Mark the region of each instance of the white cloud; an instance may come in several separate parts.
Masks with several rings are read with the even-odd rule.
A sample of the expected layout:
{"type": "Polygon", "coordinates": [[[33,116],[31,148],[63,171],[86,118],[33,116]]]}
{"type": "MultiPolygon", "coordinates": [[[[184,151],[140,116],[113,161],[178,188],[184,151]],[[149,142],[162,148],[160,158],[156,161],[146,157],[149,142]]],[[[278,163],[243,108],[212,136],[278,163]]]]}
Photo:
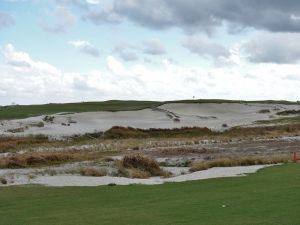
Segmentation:
{"type": "Polygon", "coordinates": [[[58,5],[53,12],[50,13],[50,17],[54,19],[51,21],[42,21],[41,26],[44,30],[55,34],[60,33],[64,33],[68,31],[71,27],[75,25],[77,19],[69,9],[61,5],[58,5]]]}
{"type": "Polygon", "coordinates": [[[287,64],[298,63],[300,60],[300,48],[299,44],[300,33],[278,33],[260,32],[257,36],[243,45],[243,49],[248,58],[251,62],[258,63],[270,63],[287,64]]]}
{"type": "Polygon", "coordinates": [[[82,52],[89,55],[94,57],[98,57],[100,56],[100,52],[98,48],[89,43],[89,42],[81,40],[76,40],[78,41],[70,41],[69,44],[70,44],[78,49],[82,52]]]}
{"type": "Polygon", "coordinates": [[[12,44],[8,44],[2,49],[7,63],[0,65],[0,105],[13,103],[25,103],[65,102],[76,101],[89,101],[113,99],[135,99],[164,100],[192,98],[192,96],[199,98],[257,99],[282,99],[297,100],[300,83],[300,65],[276,64],[252,64],[241,59],[239,64],[224,67],[203,69],[199,66],[187,67],[176,64],[167,59],[163,60],[158,67],[150,68],[143,64],[136,64],[132,66],[126,66],[112,56],[106,57],[107,70],[95,70],[84,73],[67,73],[46,62],[37,61],[25,52],[17,51],[12,44]]]}
{"type": "Polygon", "coordinates": [[[189,51],[203,57],[215,57],[213,58],[224,57],[226,58],[230,56],[229,50],[220,44],[216,43],[212,41],[207,37],[202,35],[196,35],[198,36],[193,35],[195,36],[190,36],[185,39],[182,43],[183,47],[187,48],[189,51]]]}
{"type": "Polygon", "coordinates": [[[113,74],[120,75],[126,75],[127,72],[126,71],[124,67],[121,62],[120,62],[112,56],[108,56],[107,59],[107,66],[108,70],[112,72],[113,74]]]}
{"type": "Polygon", "coordinates": [[[159,40],[153,39],[154,40],[150,40],[144,41],[144,51],[142,51],[146,54],[155,55],[162,55],[166,53],[166,50],[164,46],[159,40]]]}
{"type": "Polygon", "coordinates": [[[92,4],[99,4],[101,2],[98,0],[86,0],[87,3],[92,4]]]}
{"type": "Polygon", "coordinates": [[[22,72],[34,71],[39,73],[54,74],[59,74],[61,73],[58,69],[51,65],[47,63],[39,61],[35,61],[31,59],[30,55],[26,52],[16,51],[13,45],[12,44],[8,44],[4,46],[4,54],[7,64],[11,66],[14,70],[22,72]]]}
{"type": "Polygon", "coordinates": [[[8,27],[14,25],[15,21],[13,17],[9,14],[3,11],[0,11],[0,30],[5,27],[8,27]]]}

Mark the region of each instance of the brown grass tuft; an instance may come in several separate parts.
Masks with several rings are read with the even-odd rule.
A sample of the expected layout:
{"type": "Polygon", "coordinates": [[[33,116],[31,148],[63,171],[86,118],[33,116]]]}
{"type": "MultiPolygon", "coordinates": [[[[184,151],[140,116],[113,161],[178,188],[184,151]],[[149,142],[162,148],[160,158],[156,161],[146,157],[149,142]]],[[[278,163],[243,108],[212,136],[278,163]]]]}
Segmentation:
{"type": "Polygon", "coordinates": [[[118,170],[118,174],[121,176],[136,178],[147,178],[153,176],[162,176],[166,177],[170,175],[169,173],[162,170],[159,165],[158,162],[153,159],[149,158],[139,155],[133,155],[129,156],[126,156],[121,160],[116,163],[118,170]]]}
{"type": "Polygon", "coordinates": [[[20,137],[0,137],[0,152],[6,152],[12,149],[14,149],[20,146],[47,143],[49,142],[48,138],[45,136],[40,135],[38,136],[20,137]]]}
{"type": "Polygon", "coordinates": [[[286,156],[272,156],[268,157],[264,156],[265,157],[250,157],[234,158],[236,159],[230,158],[219,159],[203,162],[194,162],[190,170],[194,172],[204,170],[215,167],[227,167],[242,166],[259,165],[272,164],[283,163],[287,163],[290,159],[286,156]]]}
{"type": "Polygon", "coordinates": [[[131,168],[138,169],[151,173],[150,174],[150,175],[159,176],[161,173],[161,168],[160,168],[158,163],[153,159],[149,158],[139,155],[133,155],[131,156],[125,156],[122,161],[123,166],[126,168],[133,169],[131,168]]]}
{"type": "Polygon", "coordinates": [[[63,153],[36,153],[34,154],[28,154],[20,155],[16,154],[12,156],[0,158],[0,168],[24,168],[30,166],[35,166],[45,164],[54,164],[60,162],[70,161],[74,158],[71,154],[63,153]]]}
{"type": "Polygon", "coordinates": [[[98,177],[105,176],[107,175],[107,171],[104,169],[100,169],[89,167],[85,168],[81,168],[80,170],[80,174],[83,176],[91,176],[98,177]]]}

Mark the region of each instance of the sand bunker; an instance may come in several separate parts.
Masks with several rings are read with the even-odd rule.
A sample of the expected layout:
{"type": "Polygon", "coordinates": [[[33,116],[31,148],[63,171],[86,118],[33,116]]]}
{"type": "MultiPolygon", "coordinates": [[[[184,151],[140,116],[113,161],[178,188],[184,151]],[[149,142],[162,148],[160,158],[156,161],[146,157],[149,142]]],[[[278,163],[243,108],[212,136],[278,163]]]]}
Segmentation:
{"type": "Polygon", "coordinates": [[[200,171],[181,175],[178,175],[179,172],[184,173],[188,172],[188,168],[177,168],[169,169],[173,172],[177,173],[177,176],[172,177],[168,178],[154,177],[146,179],[136,179],[121,177],[113,177],[109,176],[97,177],[88,177],[77,175],[70,175],[66,174],[50,176],[48,175],[38,175],[32,178],[28,177],[28,173],[33,172],[33,169],[5,170],[0,170],[1,174],[7,176],[10,174],[15,177],[14,183],[10,183],[6,185],[13,185],[36,184],[50,186],[96,186],[112,184],[120,185],[139,184],[149,185],[160,184],[168,182],[180,182],[206,179],[226,177],[244,176],[247,174],[256,172],[260,169],[271,166],[272,165],[256,165],[254,166],[224,167],[212,168],[204,171],[200,171]]]}
{"type": "Polygon", "coordinates": [[[246,104],[230,103],[216,104],[212,103],[202,104],[186,104],[177,103],[173,104],[166,104],[154,109],[147,109],[136,111],[108,112],[92,112],[68,114],[55,114],[53,122],[46,122],[42,120],[44,116],[35,117],[17,120],[1,121],[0,128],[0,135],[18,135],[41,134],[57,137],[74,135],[75,134],[83,134],[89,132],[104,131],[114,126],[128,126],[145,129],[152,128],[170,128],[191,127],[195,126],[202,127],[207,127],[214,130],[223,130],[235,126],[246,125],[250,125],[259,120],[267,120],[274,116],[277,112],[285,110],[300,110],[300,105],[257,104],[246,104]],[[43,122],[43,126],[41,126],[40,122],[43,122]]]}
{"type": "Polygon", "coordinates": [[[33,180],[32,183],[44,185],[49,186],[95,186],[112,184],[113,183],[118,185],[141,184],[149,185],[160,184],[167,182],[180,182],[196,180],[201,180],[205,179],[226,177],[245,176],[245,174],[254,173],[260,169],[267,167],[264,165],[260,165],[256,166],[234,167],[220,168],[212,168],[208,170],[204,171],[200,171],[188,174],[167,178],[154,177],[147,179],[135,179],[119,177],[111,177],[107,176],[103,177],[85,177],[73,175],[51,176],[45,176],[39,177],[33,180]]]}

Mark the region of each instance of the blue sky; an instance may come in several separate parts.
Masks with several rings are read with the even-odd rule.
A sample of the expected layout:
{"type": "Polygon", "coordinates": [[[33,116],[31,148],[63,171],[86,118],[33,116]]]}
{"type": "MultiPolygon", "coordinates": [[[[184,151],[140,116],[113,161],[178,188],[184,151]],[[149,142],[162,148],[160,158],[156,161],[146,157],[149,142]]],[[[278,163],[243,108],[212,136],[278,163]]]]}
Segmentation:
{"type": "Polygon", "coordinates": [[[250,3],[245,0],[234,1],[216,0],[209,1],[203,0],[174,1],[162,0],[5,0],[0,0],[0,106],[13,103],[23,104],[120,99],[161,100],[197,98],[264,99],[280,99],[299,100],[298,88],[300,83],[300,50],[298,46],[300,23],[299,11],[300,5],[297,1],[276,1],[266,0],[262,2],[255,0],[250,3]]]}

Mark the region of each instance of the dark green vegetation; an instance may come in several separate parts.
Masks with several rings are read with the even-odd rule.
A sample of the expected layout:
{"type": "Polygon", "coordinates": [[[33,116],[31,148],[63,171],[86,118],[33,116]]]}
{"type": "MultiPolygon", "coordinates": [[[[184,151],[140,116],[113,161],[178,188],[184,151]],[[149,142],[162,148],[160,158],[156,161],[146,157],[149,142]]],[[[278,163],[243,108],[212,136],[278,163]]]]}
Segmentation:
{"type": "Polygon", "coordinates": [[[65,113],[85,112],[106,111],[110,111],[114,112],[117,111],[138,110],[142,109],[156,107],[168,103],[200,103],[241,103],[246,104],[250,103],[283,104],[296,104],[296,102],[266,100],[268,101],[246,101],[234,100],[212,99],[199,99],[197,100],[188,100],[168,101],[164,102],[152,101],[125,101],[113,100],[101,102],[90,102],[72,103],[56,104],[52,103],[43,105],[24,105],[6,106],[0,107],[0,120],[6,119],[10,119],[25,118],[35,116],[51,114],[64,112],[65,113]]]}
{"type": "Polygon", "coordinates": [[[18,225],[28,224],[33,225],[51,225],[55,224],[66,225],[80,225],[85,224],[94,225],[98,224],[105,225],[183,225],[221,225],[225,224],[236,225],[283,225],[288,224],[293,225],[300,224],[299,210],[300,204],[300,165],[289,164],[281,166],[277,166],[265,169],[255,174],[245,177],[217,179],[149,186],[134,185],[126,186],[82,187],[71,187],[57,188],[33,186],[21,187],[10,187],[0,188],[0,212],[1,224],[18,225]]]}
{"type": "Polygon", "coordinates": [[[297,116],[288,116],[280,118],[268,120],[262,120],[255,122],[258,124],[281,124],[290,123],[288,124],[295,123],[299,123],[300,121],[300,115],[295,115],[297,116]]]}
{"type": "Polygon", "coordinates": [[[278,115],[284,115],[282,116],[300,114],[300,110],[286,110],[284,111],[275,113],[278,115]]]}

